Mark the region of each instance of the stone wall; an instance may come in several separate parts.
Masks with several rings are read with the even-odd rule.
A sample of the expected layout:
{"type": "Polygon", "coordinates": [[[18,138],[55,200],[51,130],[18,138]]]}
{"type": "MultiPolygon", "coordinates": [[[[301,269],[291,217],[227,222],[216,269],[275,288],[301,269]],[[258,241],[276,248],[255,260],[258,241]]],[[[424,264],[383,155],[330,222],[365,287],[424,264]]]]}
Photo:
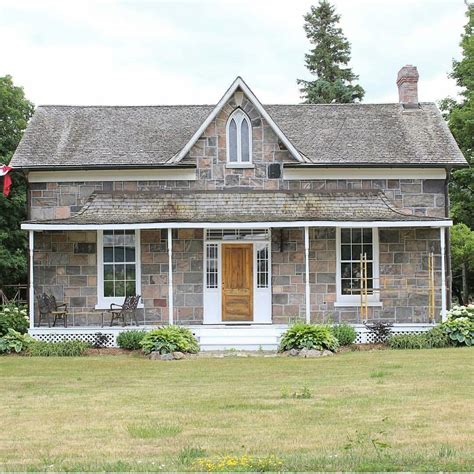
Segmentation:
{"type": "MultiPolygon", "coordinates": [[[[435,316],[439,319],[440,307],[441,261],[438,229],[416,228],[418,229],[379,229],[379,243],[380,299],[382,307],[369,307],[369,318],[389,320],[399,323],[428,322],[428,254],[432,251],[435,255],[435,316]]],[[[305,318],[304,254],[304,238],[302,229],[283,229],[273,234],[272,270],[273,274],[273,320],[277,323],[286,323],[288,319],[305,318]]],[[[310,229],[310,287],[311,321],[316,322],[332,320],[337,322],[344,321],[355,323],[360,322],[358,306],[350,306],[336,307],[336,232],[334,228],[310,229]]]]}
{"type": "MultiPolygon", "coordinates": [[[[173,257],[174,319],[176,323],[185,324],[198,324],[202,322],[203,316],[203,231],[198,229],[182,229],[173,231],[173,257]]],[[[167,231],[147,231],[141,231],[142,253],[142,294],[145,307],[145,316],[146,322],[155,324],[168,322],[168,260],[167,231]]]]}
{"type": "MultiPolygon", "coordinates": [[[[73,232],[54,231],[35,233],[34,274],[35,294],[45,293],[54,295],[58,301],[67,303],[70,315],[69,325],[101,325],[101,310],[94,310],[97,300],[97,262],[96,258],[97,240],[97,233],[92,231],[81,231],[73,232]]],[[[173,233],[173,284],[174,288],[175,322],[185,324],[198,324],[202,322],[203,310],[202,294],[203,290],[203,230],[182,229],[173,233]]],[[[137,311],[137,318],[140,324],[158,325],[168,322],[168,265],[167,232],[143,230],[141,234],[141,291],[144,308],[137,311]]],[[[109,324],[109,316],[105,317],[105,324],[109,324]]]]}
{"type": "MultiPolygon", "coordinates": [[[[403,212],[436,217],[445,217],[444,180],[400,179],[388,179],[366,180],[354,179],[356,180],[322,180],[300,181],[283,181],[281,189],[302,190],[369,189],[381,189],[397,209],[403,212]]],[[[197,187],[198,181],[133,181],[127,182],[117,181],[115,182],[90,182],[30,183],[30,193],[31,197],[30,214],[31,219],[43,219],[66,218],[79,211],[90,196],[93,191],[111,190],[118,191],[125,189],[132,191],[155,191],[167,189],[187,190],[197,187]]],[[[244,170],[229,170],[235,172],[244,170]]]]}
{"type": "MultiPolygon", "coordinates": [[[[100,324],[100,312],[90,311],[97,303],[97,267],[96,252],[97,232],[71,232],[55,231],[53,232],[35,232],[34,273],[34,281],[35,291],[37,295],[44,292],[54,295],[58,301],[67,303],[69,310],[69,325],[100,324]]],[[[38,321],[38,314],[36,310],[35,320],[38,321]]]]}
{"type": "MultiPolygon", "coordinates": [[[[435,252],[436,286],[440,287],[440,265],[439,230],[418,228],[414,229],[379,229],[380,271],[380,296],[383,306],[369,308],[370,319],[388,319],[398,323],[427,321],[428,307],[428,252],[435,252]]],[[[75,232],[55,231],[36,233],[34,262],[35,288],[36,293],[46,292],[67,303],[71,314],[70,324],[83,325],[100,325],[101,310],[94,310],[97,300],[96,232],[75,232]]],[[[273,323],[287,323],[305,316],[304,242],[303,229],[275,229],[272,233],[272,309],[273,323]]],[[[175,322],[181,324],[201,324],[203,319],[203,230],[181,229],[173,232],[173,274],[175,322]]],[[[335,307],[336,297],[336,233],[334,228],[310,229],[310,264],[311,321],[337,321],[360,322],[358,306],[335,307]]],[[[144,308],[137,313],[140,324],[166,324],[168,320],[168,266],[167,231],[143,230],[141,234],[141,279],[144,308]]],[[[440,310],[440,290],[436,290],[436,316],[440,310]]]]}

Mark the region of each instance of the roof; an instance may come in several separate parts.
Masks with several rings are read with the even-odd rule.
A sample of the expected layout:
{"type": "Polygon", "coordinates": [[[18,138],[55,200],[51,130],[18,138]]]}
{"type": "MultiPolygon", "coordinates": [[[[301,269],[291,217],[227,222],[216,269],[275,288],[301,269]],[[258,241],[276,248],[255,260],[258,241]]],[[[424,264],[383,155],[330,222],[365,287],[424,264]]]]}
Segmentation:
{"type": "Polygon", "coordinates": [[[405,214],[395,209],[382,191],[376,190],[346,190],[311,192],[277,191],[245,191],[233,189],[224,191],[167,191],[145,192],[94,192],[80,211],[70,218],[38,221],[29,221],[29,223],[79,225],[86,224],[135,224],[176,222],[209,223],[226,223],[318,221],[345,221],[349,222],[368,221],[388,221],[393,222],[416,221],[441,221],[445,219],[405,214]]]}
{"type": "Polygon", "coordinates": [[[374,104],[262,105],[241,78],[237,78],[217,105],[132,106],[38,106],[11,161],[11,165],[18,168],[32,168],[144,167],[169,165],[179,160],[196,140],[203,127],[224,104],[228,95],[238,87],[242,89],[261,112],[297,161],[329,166],[334,165],[368,165],[463,166],[467,164],[439,111],[434,103],[421,103],[418,108],[405,108],[400,104],[374,104]]]}

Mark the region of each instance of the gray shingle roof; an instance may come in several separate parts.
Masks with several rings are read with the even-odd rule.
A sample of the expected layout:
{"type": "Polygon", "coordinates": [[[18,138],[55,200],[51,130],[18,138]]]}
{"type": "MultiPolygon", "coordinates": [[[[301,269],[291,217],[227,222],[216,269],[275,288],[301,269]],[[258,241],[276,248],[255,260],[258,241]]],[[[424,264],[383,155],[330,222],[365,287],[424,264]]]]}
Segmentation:
{"type": "MultiPolygon", "coordinates": [[[[150,166],[164,164],[183,148],[213,109],[213,105],[183,106],[96,107],[66,106],[44,106],[38,107],[11,162],[14,167],[77,167],[96,166],[109,167],[132,166],[150,166]]],[[[434,103],[422,103],[420,109],[406,110],[399,104],[272,105],[264,106],[271,117],[296,148],[312,162],[318,164],[453,165],[466,165],[465,160],[434,103]]]]}
{"type": "Polygon", "coordinates": [[[315,192],[269,191],[244,191],[234,189],[226,191],[188,191],[128,192],[94,192],[81,210],[71,218],[39,221],[30,221],[30,223],[59,224],[132,224],[166,222],[215,222],[219,223],[240,222],[341,221],[397,221],[444,220],[439,218],[421,217],[402,213],[394,208],[381,190],[366,190],[315,192]]]}

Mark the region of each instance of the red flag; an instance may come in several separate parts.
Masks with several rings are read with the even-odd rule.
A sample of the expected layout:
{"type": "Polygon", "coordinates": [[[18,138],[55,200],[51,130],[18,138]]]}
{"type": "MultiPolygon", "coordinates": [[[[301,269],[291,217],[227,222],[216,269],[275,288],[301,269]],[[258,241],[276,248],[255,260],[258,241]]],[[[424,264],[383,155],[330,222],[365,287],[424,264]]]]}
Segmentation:
{"type": "Polygon", "coordinates": [[[6,198],[9,194],[11,185],[11,177],[9,173],[12,169],[13,168],[6,165],[2,165],[1,167],[0,165],[0,176],[4,176],[3,190],[3,194],[6,198]]]}

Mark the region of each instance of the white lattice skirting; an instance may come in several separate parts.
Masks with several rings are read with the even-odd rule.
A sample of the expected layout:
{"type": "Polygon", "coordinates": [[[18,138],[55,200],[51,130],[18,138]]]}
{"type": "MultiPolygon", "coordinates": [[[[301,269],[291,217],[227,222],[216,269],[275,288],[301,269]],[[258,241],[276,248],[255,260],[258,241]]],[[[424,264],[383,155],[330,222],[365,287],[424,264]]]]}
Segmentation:
{"type": "MultiPolygon", "coordinates": [[[[426,323],[414,323],[408,324],[394,324],[392,328],[391,334],[394,335],[405,334],[409,333],[414,334],[418,334],[431,329],[434,327],[434,324],[426,323]]],[[[354,328],[356,329],[357,333],[356,343],[361,344],[369,344],[375,342],[373,333],[372,335],[363,324],[353,324],[354,328]]]]}
{"type": "MultiPolygon", "coordinates": [[[[240,327],[218,326],[189,326],[200,342],[202,350],[212,350],[237,349],[255,350],[259,349],[272,350],[277,348],[282,333],[287,329],[287,325],[252,325],[240,327]]],[[[34,328],[29,330],[29,334],[37,340],[51,342],[57,342],[71,340],[80,340],[91,344],[95,342],[98,334],[106,336],[106,342],[102,341],[103,345],[107,347],[117,347],[116,338],[121,332],[134,329],[146,330],[157,329],[152,327],[78,328],[34,328]]],[[[426,323],[417,324],[394,324],[391,334],[420,333],[431,329],[434,325],[426,323]]],[[[361,324],[354,324],[357,334],[356,344],[374,343],[373,335],[361,324]]]]}

